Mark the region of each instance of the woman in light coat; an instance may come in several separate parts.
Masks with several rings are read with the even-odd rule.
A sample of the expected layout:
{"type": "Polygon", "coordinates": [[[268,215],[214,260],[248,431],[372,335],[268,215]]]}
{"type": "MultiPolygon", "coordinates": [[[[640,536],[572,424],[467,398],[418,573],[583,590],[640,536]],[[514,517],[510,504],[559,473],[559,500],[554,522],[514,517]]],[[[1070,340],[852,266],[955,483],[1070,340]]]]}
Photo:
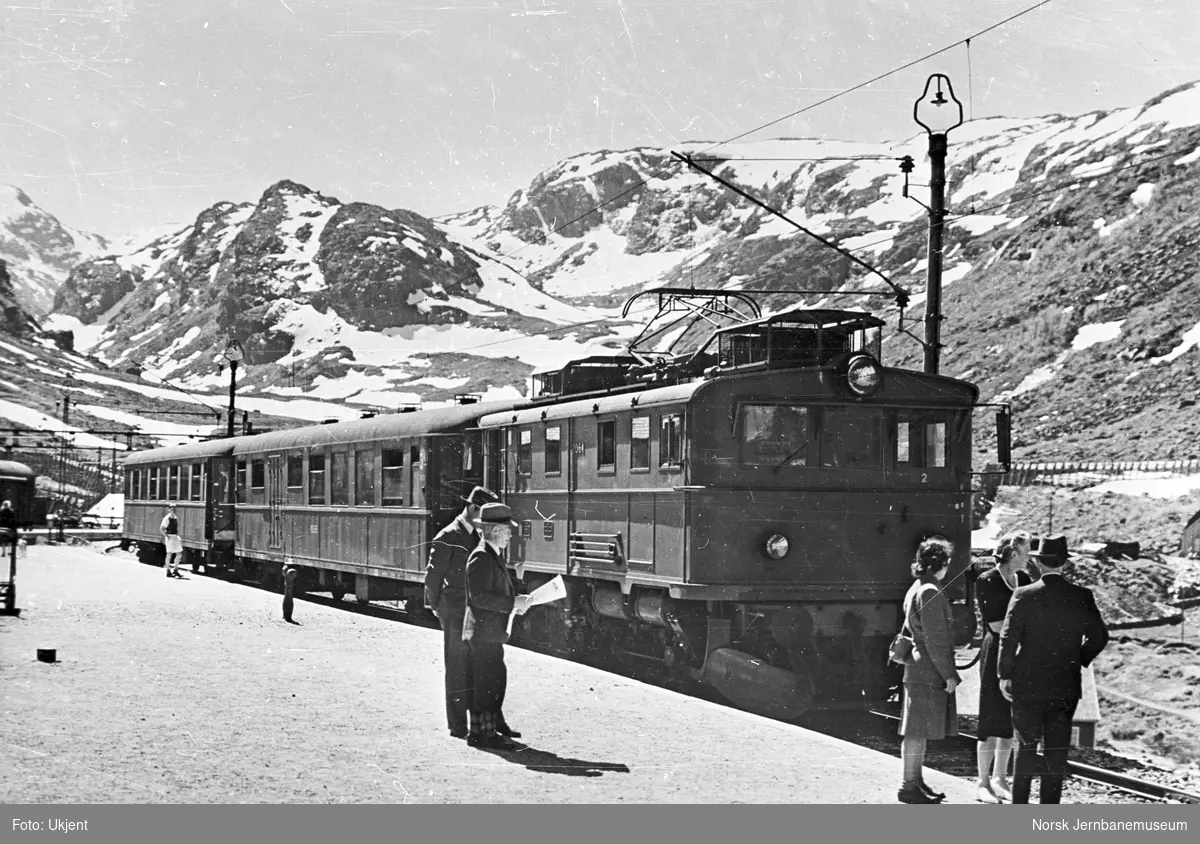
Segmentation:
{"type": "Polygon", "coordinates": [[[903,715],[899,733],[902,737],[903,783],[897,798],[904,803],[939,803],[946,795],[934,791],[923,781],[922,771],[927,741],[958,735],[955,690],[960,681],[954,662],[952,609],[940,586],[949,570],[954,547],[942,538],[930,538],[920,544],[911,572],[916,579],[903,600],[908,627],[914,643],[912,663],[905,666],[903,715]]]}

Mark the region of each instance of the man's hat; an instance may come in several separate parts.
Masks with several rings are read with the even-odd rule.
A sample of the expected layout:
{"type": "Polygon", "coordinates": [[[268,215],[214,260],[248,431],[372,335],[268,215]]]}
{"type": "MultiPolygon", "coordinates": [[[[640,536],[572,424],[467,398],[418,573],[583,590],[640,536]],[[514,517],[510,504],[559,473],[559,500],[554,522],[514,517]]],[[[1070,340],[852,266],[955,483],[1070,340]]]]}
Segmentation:
{"type": "Polygon", "coordinates": [[[1070,557],[1066,535],[1057,535],[1041,539],[1039,550],[1035,552],[1031,552],[1031,556],[1044,561],[1052,567],[1060,567],[1066,564],[1070,557]]]}
{"type": "Polygon", "coordinates": [[[464,501],[473,506],[480,507],[490,503],[496,503],[501,500],[496,494],[482,486],[476,486],[471,491],[469,495],[463,498],[464,501]]]}
{"type": "Polygon", "coordinates": [[[496,525],[507,525],[514,528],[519,526],[511,520],[511,510],[509,506],[501,503],[485,503],[481,509],[480,515],[476,522],[477,526],[496,525]]]}

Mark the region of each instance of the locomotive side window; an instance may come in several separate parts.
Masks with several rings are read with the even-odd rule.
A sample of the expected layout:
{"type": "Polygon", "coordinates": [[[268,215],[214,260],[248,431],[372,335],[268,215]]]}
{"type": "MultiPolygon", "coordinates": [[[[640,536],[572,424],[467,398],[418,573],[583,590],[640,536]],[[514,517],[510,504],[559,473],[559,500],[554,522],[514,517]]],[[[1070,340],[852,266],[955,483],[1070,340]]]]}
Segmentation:
{"type": "Polygon", "coordinates": [[[519,442],[517,454],[517,468],[518,474],[525,476],[532,476],[532,454],[533,450],[531,429],[523,429],[519,431],[519,442]]]}
{"type": "Polygon", "coordinates": [[[681,465],[682,461],[683,430],[683,420],[681,414],[665,414],[661,417],[660,430],[659,457],[661,469],[675,468],[681,465]]]}
{"type": "Polygon", "coordinates": [[[882,415],[880,411],[864,408],[831,408],[823,409],[821,427],[820,448],[821,466],[828,468],[855,469],[880,469],[883,464],[882,415]]]}
{"type": "Polygon", "coordinates": [[[616,457],[616,447],[615,432],[616,424],[614,420],[600,422],[598,426],[598,470],[615,471],[616,457]]]}
{"type": "Polygon", "coordinates": [[[299,454],[290,454],[287,458],[286,483],[289,489],[303,488],[304,482],[303,456],[299,454]]]}
{"type": "Polygon", "coordinates": [[[398,507],[403,507],[403,475],[404,453],[403,449],[384,449],[382,453],[382,506],[387,507],[391,506],[398,507]]]}
{"type": "Polygon", "coordinates": [[[545,428],[544,456],[545,460],[544,474],[548,476],[556,476],[561,474],[561,427],[556,425],[545,428]]]}
{"type": "Polygon", "coordinates": [[[309,454],[309,504],[316,505],[325,505],[325,474],[326,470],[324,454],[309,454]]]}
{"type": "Polygon", "coordinates": [[[180,474],[180,466],[171,466],[169,469],[169,480],[168,495],[170,501],[179,500],[180,474]]]}
{"type": "Polygon", "coordinates": [[[330,474],[331,488],[330,504],[335,505],[349,505],[349,452],[341,451],[332,453],[330,474]]]}
{"type": "Polygon", "coordinates": [[[236,503],[246,503],[246,496],[248,479],[247,474],[247,463],[244,461],[238,461],[236,471],[236,503]]]}
{"type": "Polygon", "coordinates": [[[648,471],[650,467],[650,416],[637,416],[632,418],[631,427],[630,469],[636,471],[648,471]]]}
{"type": "Polygon", "coordinates": [[[362,506],[375,506],[375,469],[373,448],[355,451],[356,480],[355,493],[355,504],[362,506]]]}
{"type": "Polygon", "coordinates": [[[741,421],[741,465],[780,467],[784,465],[805,466],[808,461],[809,429],[809,416],[807,408],[793,405],[750,404],[742,406],[741,421]]]}

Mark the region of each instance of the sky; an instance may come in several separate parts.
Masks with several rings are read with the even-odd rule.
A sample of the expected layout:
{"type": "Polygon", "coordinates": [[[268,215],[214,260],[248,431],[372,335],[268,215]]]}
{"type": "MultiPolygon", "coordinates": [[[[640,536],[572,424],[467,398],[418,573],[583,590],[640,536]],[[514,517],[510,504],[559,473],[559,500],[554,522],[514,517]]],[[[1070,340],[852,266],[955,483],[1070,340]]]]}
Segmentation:
{"type": "Polygon", "coordinates": [[[1135,105],[1180,84],[1200,79],[1200,5],[1193,0],[1055,0],[985,33],[987,28],[1036,4],[1034,0],[333,0],[0,0],[0,181],[14,184],[65,224],[113,239],[187,222],[217,201],[254,202],[270,184],[286,177],[344,202],[363,201],[433,216],[504,201],[562,158],[594,150],[745,138],[816,137],[872,142],[904,139],[922,131],[913,121],[913,106],[931,72],[948,73],[968,118],[1065,114],[1135,105]],[[824,100],[974,35],[968,48],[963,44],[824,104],[824,100]]]}

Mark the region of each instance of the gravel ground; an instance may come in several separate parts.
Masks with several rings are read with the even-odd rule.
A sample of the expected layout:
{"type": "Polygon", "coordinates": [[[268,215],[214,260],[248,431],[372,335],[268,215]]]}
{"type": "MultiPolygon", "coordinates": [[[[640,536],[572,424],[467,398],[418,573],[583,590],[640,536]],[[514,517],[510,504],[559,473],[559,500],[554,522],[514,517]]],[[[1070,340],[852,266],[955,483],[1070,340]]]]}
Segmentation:
{"type": "MultiPolygon", "coordinates": [[[[895,803],[899,760],[821,735],[528,651],[509,647],[510,690],[506,713],[527,744],[517,751],[482,751],[450,738],[443,727],[441,632],[330,606],[298,600],[295,626],[281,620],[280,595],[188,573],[178,582],[122,553],[105,555],[84,547],[34,546],[18,565],[18,619],[0,617],[0,668],[5,679],[0,707],[0,800],[6,803],[369,803],[373,802],[512,803],[895,803]],[[35,660],[36,648],[56,648],[59,662],[49,665],[35,660]]],[[[931,770],[927,779],[953,802],[972,802],[971,783],[931,770]]]]}

